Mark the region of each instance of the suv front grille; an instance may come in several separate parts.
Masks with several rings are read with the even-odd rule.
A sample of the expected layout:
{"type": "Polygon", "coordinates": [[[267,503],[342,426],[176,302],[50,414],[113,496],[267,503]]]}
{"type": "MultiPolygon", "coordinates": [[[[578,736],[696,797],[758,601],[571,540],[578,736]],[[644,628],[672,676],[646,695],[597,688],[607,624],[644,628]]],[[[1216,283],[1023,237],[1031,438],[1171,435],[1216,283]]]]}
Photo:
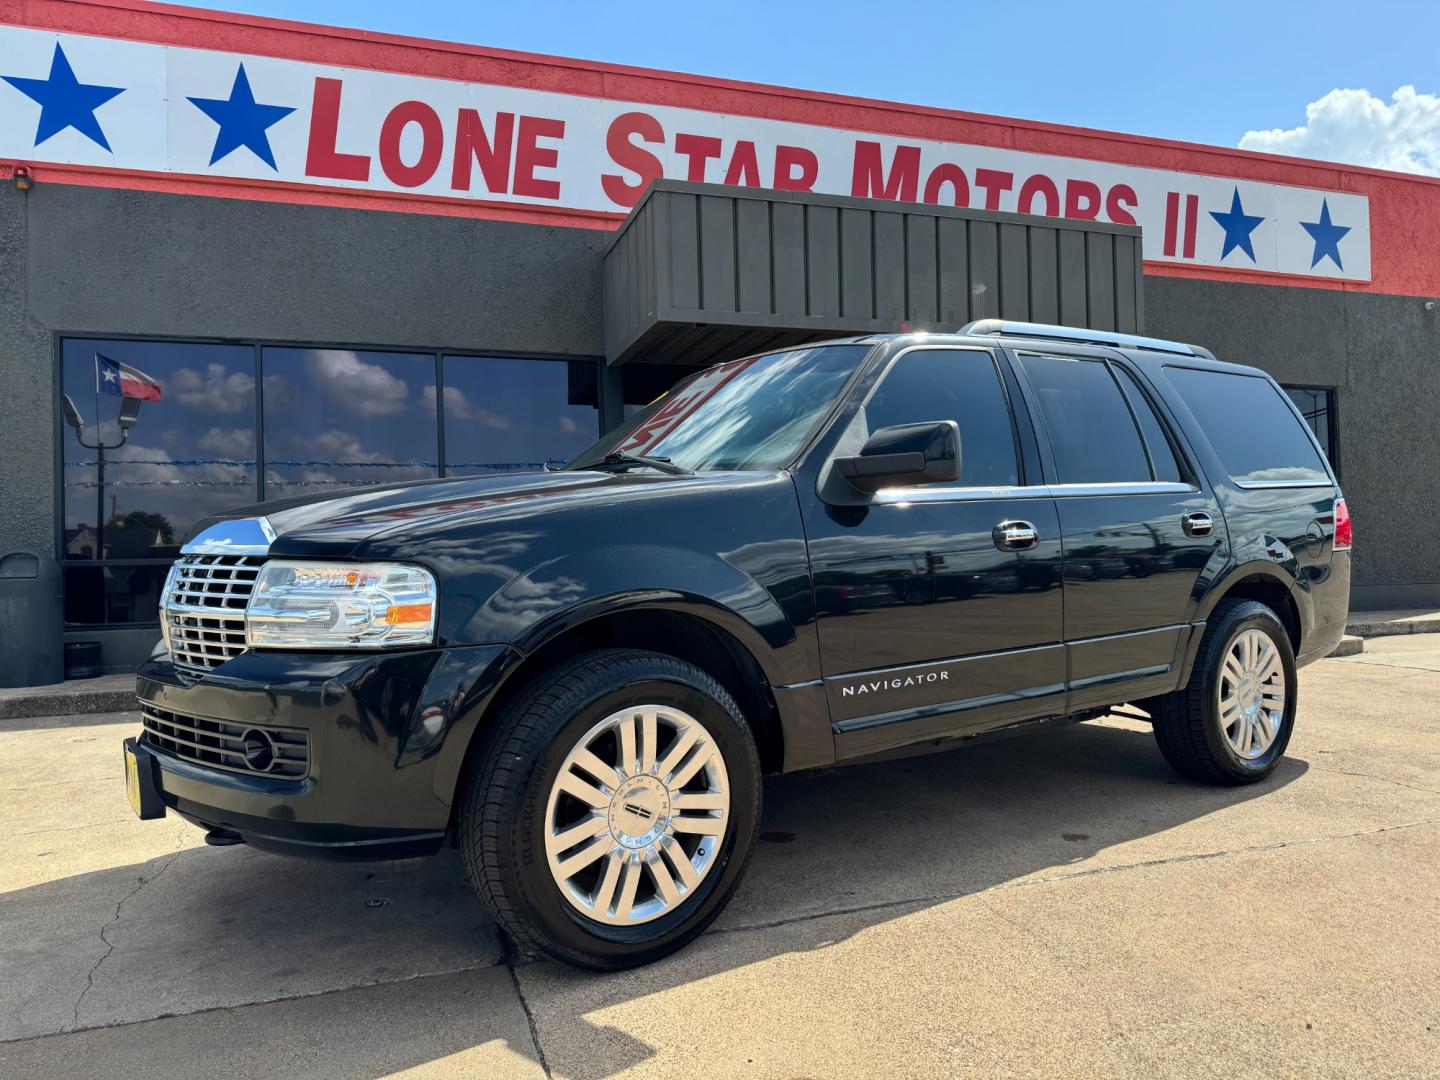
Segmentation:
{"type": "Polygon", "coordinates": [[[310,763],[308,733],[303,729],[227,721],[191,716],[165,710],[143,701],[140,706],[144,732],[141,741],[153,748],[196,763],[237,773],[268,776],[279,779],[300,780],[308,776],[310,763]]]}
{"type": "Polygon", "coordinates": [[[162,600],[162,609],[174,661],[177,666],[200,672],[209,671],[245,650],[245,610],[264,559],[231,555],[187,555],[177,561],[170,586],[162,600]]]}

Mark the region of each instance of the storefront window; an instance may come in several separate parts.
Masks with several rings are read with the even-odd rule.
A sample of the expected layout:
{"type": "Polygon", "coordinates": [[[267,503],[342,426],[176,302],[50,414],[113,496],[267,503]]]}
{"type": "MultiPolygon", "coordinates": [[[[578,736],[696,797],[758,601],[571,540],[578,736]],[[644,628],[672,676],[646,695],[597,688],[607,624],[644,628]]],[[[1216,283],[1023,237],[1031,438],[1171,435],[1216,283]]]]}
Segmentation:
{"type": "Polygon", "coordinates": [[[67,624],[86,627],[156,622],[159,595],[170,563],[200,520],[246,509],[258,500],[440,476],[440,404],[437,386],[443,386],[446,459],[451,476],[558,466],[595,441],[599,433],[598,370],[595,360],[534,360],[353,349],[69,338],[61,343],[63,446],[62,502],[67,624]]]}
{"type": "Polygon", "coordinates": [[[256,501],[254,348],[248,346],[67,338],[62,347],[63,533],[60,546],[66,563],[66,621],[85,625],[155,621],[159,588],[182,539],[200,519],[256,501]]]}
{"type": "Polygon", "coordinates": [[[538,470],[547,464],[558,466],[595,441],[599,434],[594,362],[446,356],[444,360],[445,451],[447,475],[463,475],[502,471],[538,470]]]}
{"type": "Polygon", "coordinates": [[[256,498],[255,451],[254,349],[242,346],[67,339],[62,350],[62,391],[69,403],[64,430],[64,555],[71,559],[173,558],[179,539],[197,520],[256,498]],[[143,395],[133,422],[121,427],[122,410],[129,394],[143,395]]]}
{"type": "Polygon", "coordinates": [[[433,355],[354,350],[268,347],[263,350],[263,408],[266,499],[283,498],[327,489],[421,479],[438,476],[436,386],[436,359],[433,355]]]}
{"type": "Polygon", "coordinates": [[[1314,432],[1332,467],[1339,474],[1339,460],[1334,419],[1335,413],[1335,390],[1327,388],[1288,386],[1284,388],[1314,432]]]}

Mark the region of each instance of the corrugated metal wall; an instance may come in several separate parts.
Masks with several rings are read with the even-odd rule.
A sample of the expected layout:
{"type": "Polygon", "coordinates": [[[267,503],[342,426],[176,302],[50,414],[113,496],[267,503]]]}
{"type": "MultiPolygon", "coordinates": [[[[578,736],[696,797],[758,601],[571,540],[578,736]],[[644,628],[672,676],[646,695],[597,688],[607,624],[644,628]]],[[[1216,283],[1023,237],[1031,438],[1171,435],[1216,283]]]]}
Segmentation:
{"type": "Polygon", "coordinates": [[[606,354],[612,364],[632,360],[699,364],[755,350],[846,333],[955,329],[974,319],[996,317],[1134,332],[1143,330],[1142,270],[1138,227],[847,198],[668,181],[655,183],[619,230],[604,260],[606,354]]]}

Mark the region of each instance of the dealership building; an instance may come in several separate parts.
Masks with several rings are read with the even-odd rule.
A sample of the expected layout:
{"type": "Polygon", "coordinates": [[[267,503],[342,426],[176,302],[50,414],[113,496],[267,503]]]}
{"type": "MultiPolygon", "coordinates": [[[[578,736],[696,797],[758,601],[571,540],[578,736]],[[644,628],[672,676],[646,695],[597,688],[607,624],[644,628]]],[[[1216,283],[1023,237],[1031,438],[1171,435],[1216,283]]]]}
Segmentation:
{"type": "Polygon", "coordinates": [[[26,0],[0,17],[0,555],[23,548],[53,555],[63,569],[65,638],[101,642],[106,668],[132,667],[158,637],[155,605],[168,563],[198,519],[250,503],[350,485],[538,467],[563,461],[695,367],[759,350],[856,332],[955,329],[978,317],[1058,322],[1200,343],[1223,358],[1262,366],[1288,388],[1338,471],[1356,521],[1353,607],[1440,604],[1440,309],[1440,180],[882,101],[118,0],[26,0]]]}

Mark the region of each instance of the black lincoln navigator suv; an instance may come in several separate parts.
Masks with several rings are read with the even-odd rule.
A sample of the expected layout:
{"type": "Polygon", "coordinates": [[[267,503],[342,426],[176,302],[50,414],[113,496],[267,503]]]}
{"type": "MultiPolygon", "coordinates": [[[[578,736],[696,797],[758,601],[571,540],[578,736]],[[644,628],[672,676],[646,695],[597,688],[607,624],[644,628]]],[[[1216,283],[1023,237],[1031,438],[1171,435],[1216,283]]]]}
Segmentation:
{"type": "Polygon", "coordinates": [[[143,818],[174,811],[224,841],[295,853],[371,859],[420,855],[457,843],[481,898],[517,943],[593,969],[632,966],[676,950],[711,922],[736,889],[760,820],[761,775],[950,745],[981,734],[1095,717],[1124,702],[1150,715],[1160,750],[1178,771],[1200,781],[1236,785],[1266,778],[1286,749],[1296,712],[1296,669],[1335,647],[1347,617],[1352,526],[1333,473],[1300,415],[1268,375],[1182,344],[1068,328],[986,321],[954,334],[913,333],[848,339],[739,359],[695,374],[559,471],[445,479],[267,503],[200,528],[171,572],[162,597],[163,645],[137,678],[144,731],[125,745],[129,795],[143,818]]]}

